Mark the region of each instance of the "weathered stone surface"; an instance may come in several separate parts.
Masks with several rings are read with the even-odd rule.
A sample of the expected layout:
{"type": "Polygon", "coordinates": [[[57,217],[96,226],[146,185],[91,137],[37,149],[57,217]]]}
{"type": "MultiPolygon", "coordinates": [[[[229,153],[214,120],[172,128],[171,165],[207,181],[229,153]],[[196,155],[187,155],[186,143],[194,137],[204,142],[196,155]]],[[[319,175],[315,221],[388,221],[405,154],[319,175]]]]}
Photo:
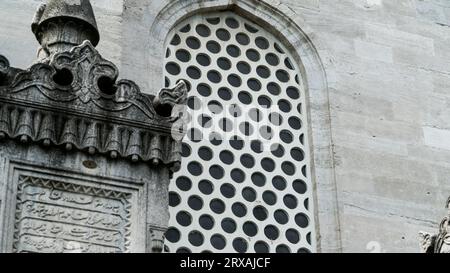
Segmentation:
{"type": "MultiPolygon", "coordinates": [[[[312,130],[312,149],[316,158],[315,167],[319,169],[314,178],[317,190],[318,213],[319,236],[322,243],[318,251],[354,251],[420,252],[416,234],[420,230],[433,231],[437,224],[436,220],[444,214],[443,204],[449,195],[450,156],[445,139],[441,144],[437,138],[431,144],[429,136],[424,134],[424,128],[436,128],[445,134],[449,127],[450,73],[448,43],[450,36],[450,3],[444,0],[405,0],[397,1],[375,0],[301,0],[250,1],[246,3],[260,2],[258,12],[244,14],[252,19],[258,19],[265,4],[287,13],[290,21],[304,31],[317,51],[325,69],[330,99],[316,89],[309,90],[312,130]],[[318,136],[325,134],[331,130],[332,142],[318,136]],[[366,248],[372,242],[377,242],[380,248],[366,248]],[[339,234],[335,238],[326,234],[339,234]]],[[[247,12],[241,1],[172,1],[168,0],[148,1],[140,0],[116,1],[92,0],[102,38],[97,50],[119,67],[123,76],[136,81],[144,93],[155,94],[163,84],[164,41],[176,19],[203,10],[225,8],[232,2],[247,12]],[[158,27],[160,37],[150,32],[153,26],[158,27]]],[[[26,67],[34,59],[36,44],[30,36],[28,23],[38,3],[33,0],[0,0],[0,48],[14,66],[26,67]]],[[[267,15],[260,17],[275,29],[281,38],[292,37],[288,32],[290,28],[267,15]]],[[[293,49],[300,53],[305,43],[302,39],[293,49]]],[[[301,55],[303,63],[308,64],[311,55],[301,55]]],[[[310,81],[313,87],[321,81],[314,78],[310,81]]]]}
{"type": "Polygon", "coordinates": [[[0,140],[0,183],[1,187],[0,238],[0,252],[161,252],[164,235],[168,222],[168,185],[170,177],[180,164],[183,129],[182,116],[187,96],[186,82],[181,81],[173,88],[162,89],[158,95],[143,94],[135,83],[129,80],[118,80],[119,71],[113,63],[104,59],[94,47],[97,42],[95,19],[89,1],[66,1],[52,1],[40,8],[33,24],[33,29],[45,53],[35,64],[25,70],[10,67],[8,59],[0,55],[0,140]],[[72,25],[74,18],[78,24],[72,25]]]}

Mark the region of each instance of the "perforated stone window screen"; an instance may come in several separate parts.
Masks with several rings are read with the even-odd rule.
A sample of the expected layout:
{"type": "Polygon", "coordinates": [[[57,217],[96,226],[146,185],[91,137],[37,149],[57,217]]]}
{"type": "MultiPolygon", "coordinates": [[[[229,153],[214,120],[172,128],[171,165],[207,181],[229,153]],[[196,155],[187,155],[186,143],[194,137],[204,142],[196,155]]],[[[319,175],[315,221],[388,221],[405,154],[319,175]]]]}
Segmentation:
{"type": "Polygon", "coordinates": [[[286,48],[273,35],[254,23],[231,12],[221,12],[196,15],[179,24],[168,39],[165,65],[165,86],[174,85],[180,78],[189,81],[189,96],[188,101],[189,115],[188,133],[183,142],[183,158],[181,170],[175,174],[170,185],[170,227],[166,234],[166,252],[308,252],[315,251],[315,234],[311,183],[309,176],[310,161],[304,92],[298,68],[286,48]]]}

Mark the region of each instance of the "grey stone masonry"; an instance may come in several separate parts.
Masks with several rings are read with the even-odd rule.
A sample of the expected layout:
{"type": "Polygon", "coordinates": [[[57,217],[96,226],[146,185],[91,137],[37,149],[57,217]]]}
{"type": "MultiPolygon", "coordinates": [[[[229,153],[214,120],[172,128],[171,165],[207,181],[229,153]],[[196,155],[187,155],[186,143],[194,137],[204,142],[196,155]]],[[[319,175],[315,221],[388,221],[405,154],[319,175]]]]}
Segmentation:
{"type": "Polygon", "coordinates": [[[0,155],[0,252],[162,252],[164,235],[168,222],[168,184],[171,176],[180,164],[181,139],[183,135],[182,115],[187,93],[186,84],[181,80],[173,89],[163,89],[155,96],[142,93],[134,82],[127,80],[118,80],[118,70],[113,63],[104,59],[94,47],[98,40],[98,34],[90,3],[86,0],[78,1],[79,5],[58,0],[39,7],[32,28],[41,45],[39,60],[26,70],[10,67],[8,60],[0,54],[0,155]]]}

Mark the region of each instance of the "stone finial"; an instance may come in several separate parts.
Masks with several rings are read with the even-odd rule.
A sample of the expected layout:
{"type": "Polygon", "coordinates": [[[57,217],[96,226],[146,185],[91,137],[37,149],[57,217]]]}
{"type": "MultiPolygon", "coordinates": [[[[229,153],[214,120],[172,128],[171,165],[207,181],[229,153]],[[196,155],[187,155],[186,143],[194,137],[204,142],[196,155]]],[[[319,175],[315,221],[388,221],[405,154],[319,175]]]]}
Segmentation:
{"type": "Polygon", "coordinates": [[[80,45],[85,40],[89,40],[95,47],[98,43],[100,38],[93,10],[89,0],[48,0],[48,4],[41,4],[37,10],[31,26],[32,30],[41,46],[39,57],[44,58],[52,55],[56,53],[70,50],[72,47],[80,45]]]}

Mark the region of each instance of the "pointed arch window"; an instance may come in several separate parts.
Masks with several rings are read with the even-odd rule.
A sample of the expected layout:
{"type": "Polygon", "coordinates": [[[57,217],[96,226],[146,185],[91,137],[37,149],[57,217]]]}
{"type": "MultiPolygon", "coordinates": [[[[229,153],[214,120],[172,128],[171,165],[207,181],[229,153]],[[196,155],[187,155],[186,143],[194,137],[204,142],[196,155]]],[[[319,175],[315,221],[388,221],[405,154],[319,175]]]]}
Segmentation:
{"type": "Polygon", "coordinates": [[[170,226],[166,236],[166,247],[171,252],[310,252],[315,251],[315,234],[313,198],[310,174],[310,157],[304,88],[299,68],[283,43],[264,28],[230,11],[198,14],[185,20],[174,28],[167,41],[164,71],[166,87],[172,85],[182,78],[189,82],[189,116],[188,133],[183,142],[183,161],[180,171],[175,174],[170,186],[170,226]]]}

